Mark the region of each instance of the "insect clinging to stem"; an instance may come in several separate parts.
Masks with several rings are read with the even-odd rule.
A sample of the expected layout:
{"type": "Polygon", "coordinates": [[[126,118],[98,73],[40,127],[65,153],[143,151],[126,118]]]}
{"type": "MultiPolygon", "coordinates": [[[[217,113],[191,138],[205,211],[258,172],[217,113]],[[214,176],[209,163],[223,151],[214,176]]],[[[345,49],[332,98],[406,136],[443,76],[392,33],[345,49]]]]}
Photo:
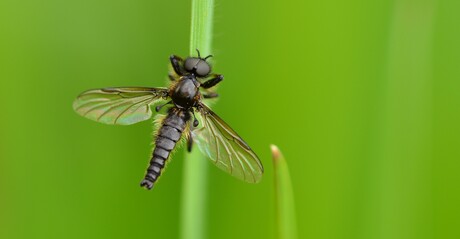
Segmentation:
{"type": "Polygon", "coordinates": [[[164,106],[168,108],[167,113],[161,121],[154,143],[154,147],[151,159],[144,178],[140,183],[141,187],[151,189],[161,174],[166,162],[169,158],[171,152],[179,142],[181,138],[186,138],[188,151],[191,151],[194,142],[201,151],[211,159],[217,167],[241,180],[252,183],[260,182],[263,172],[263,167],[257,156],[248,145],[240,136],[206,105],[202,102],[202,98],[214,98],[218,97],[217,93],[208,90],[223,80],[223,75],[211,73],[211,65],[206,61],[211,55],[202,58],[197,49],[198,57],[188,56],[185,60],[175,55],[169,56],[172,69],[169,75],[172,84],[167,88],[133,87],[117,87],[88,90],[80,94],[73,103],[74,110],[80,115],[97,122],[114,125],[129,125],[150,119],[152,115],[151,105],[156,105],[155,111],[159,112],[164,106]],[[200,117],[200,122],[195,116],[196,111],[200,117]]]}

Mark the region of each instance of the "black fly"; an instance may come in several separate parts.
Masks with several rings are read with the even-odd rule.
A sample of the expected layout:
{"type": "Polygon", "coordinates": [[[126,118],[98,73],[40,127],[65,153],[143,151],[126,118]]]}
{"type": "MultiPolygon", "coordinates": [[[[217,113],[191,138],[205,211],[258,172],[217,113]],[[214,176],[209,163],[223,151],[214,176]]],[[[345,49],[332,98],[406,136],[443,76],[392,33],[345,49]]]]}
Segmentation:
{"type": "Polygon", "coordinates": [[[186,137],[189,152],[195,142],[198,148],[210,158],[217,167],[246,182],[255,183],[259,182],[263,173],[263,167],[257,156],[245,142],[219,117],[202,102],[202,98],[216,98],[217,94],[208,90],[223,80],[223,75],[217,74],[211,74],[211,66],[206,60],[212,55],[202,58],[198,50],[198,57],[189,57],[184,60],[178,56],[172,55],[170,61],[173,69],[168,76],[172,82],[169,88],[125,87],[95,89],[83,92],[74,102],[73,107],[78,114],[101,123],[117,125],[129,125],[152,118],[152,112],[150,106],[161,101],[167,102],[154,107],[157,112],[164,106],[170,106],[167,115],[162,119],[159,127],[151,160],[145,176],[140,185],[150,190],[161,174],[170,153],[176,146],[182,137],[186,137]],[[195,112],[199,112],[200,122],[195,116],[195,112]]]}

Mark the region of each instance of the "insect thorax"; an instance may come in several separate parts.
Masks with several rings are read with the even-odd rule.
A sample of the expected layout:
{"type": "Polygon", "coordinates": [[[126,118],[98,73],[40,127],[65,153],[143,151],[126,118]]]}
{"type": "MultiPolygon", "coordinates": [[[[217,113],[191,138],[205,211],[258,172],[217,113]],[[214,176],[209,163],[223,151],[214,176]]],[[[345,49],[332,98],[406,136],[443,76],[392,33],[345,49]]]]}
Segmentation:
{"type": "Polygon", "coordinates": [[[174,104],[179,107],[184,108],[189,108],[195,106],[198,101],[199,101],[200,97],[199,88],[198,90],[199,84],[196,79],[192,76],[185,76],[180,79],[180,81],[171,88],[170,95],[174,104]]]}

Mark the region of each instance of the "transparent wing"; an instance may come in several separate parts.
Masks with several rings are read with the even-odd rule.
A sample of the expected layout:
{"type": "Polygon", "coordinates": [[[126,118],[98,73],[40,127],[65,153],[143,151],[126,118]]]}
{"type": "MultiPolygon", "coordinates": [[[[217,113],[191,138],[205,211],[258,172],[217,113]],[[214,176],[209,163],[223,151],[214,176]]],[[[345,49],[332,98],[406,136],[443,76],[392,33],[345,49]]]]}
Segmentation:
{"type": "Polygon", "coordinates": [[[95,121],[107,124],[124,125],[128,125],[149,119],[151,117],[152,113],[150,106],[155,102],[166,98],[168,94],[168,90],[165,88],[127,87],[122,87],[118,88],[108,88],[89,90],[81,93],[73,103],[73,107],[76,112],[82,116],[95,121]]]}
{"type": "Polygon", "coordinates": [[[233,130],[218,116],[206,106],[201,103],[201,126],[193,131],[194,142],[198,145],[199,149],[211,159],[217,167],[227,172],[237,178],[250,183],[256,183],[260,181],[264,170],[262,165],[256,154],[251,149],[241,138],[237,133],[233,130]]]}

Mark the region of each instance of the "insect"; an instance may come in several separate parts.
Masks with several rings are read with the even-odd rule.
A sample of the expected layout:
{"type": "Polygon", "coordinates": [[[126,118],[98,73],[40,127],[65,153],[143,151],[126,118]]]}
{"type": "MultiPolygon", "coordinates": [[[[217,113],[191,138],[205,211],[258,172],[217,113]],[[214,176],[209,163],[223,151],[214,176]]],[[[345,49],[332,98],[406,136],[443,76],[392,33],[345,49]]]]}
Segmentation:
{"type": "Polygon", "coordinates": [[[170,56],[171,69],[169,76],[171,83],[168,88],[128,87],[105,88],[89,90],[80,94],[73,103],[74,110],[80,115],[98,122],[113,125],[129,125],[150,119],[152,115],[151,105],[156,105],[155,109],[157,113],[164,107],[168,108],[167,112],[160,120],[154,143],[154,147],[151,159],[144,178],[140,183],[141,187],[151,189],[161,174],[172,151],[183,137],[187,142],[187,148],[189,152],[195,143],[202,152],[210,158],[217,167],[239,179],[252,183],[260,182],[263,172],[263,167],[257,156],[248,145],[240,136],[206,105],[201,100],[205,98],[215,98],[219,96],[209,89],[223,80],[223,75],[217,74],[211,74],[211,66],[206,60],[213,55],[202,58],[197,49],[198,57],[187,57],[185,60],[175,55],[170,56]],[[195,111],[201,119],[200,122],[195,116],[195,111]]]}

